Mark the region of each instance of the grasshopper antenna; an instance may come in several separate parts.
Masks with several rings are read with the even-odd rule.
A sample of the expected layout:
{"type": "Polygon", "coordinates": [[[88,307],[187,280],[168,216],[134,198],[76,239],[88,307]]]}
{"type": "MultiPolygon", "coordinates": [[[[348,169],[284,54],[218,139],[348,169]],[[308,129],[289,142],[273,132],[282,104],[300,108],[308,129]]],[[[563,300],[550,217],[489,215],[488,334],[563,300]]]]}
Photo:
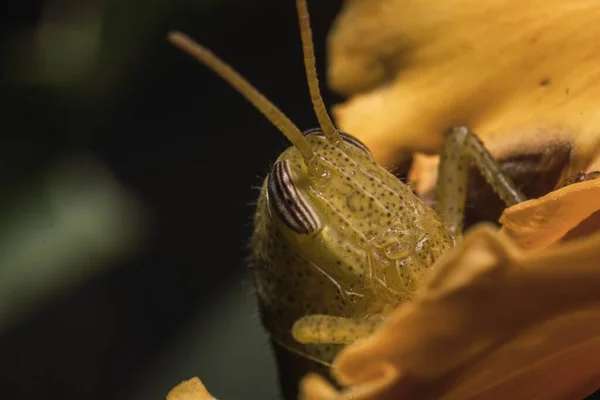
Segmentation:
{"type": "Polygon", "coordinates": [[[240,93],[251,103],[274,125],[279,129],[298,150],[308,165],[312,165],[315,157],[310,144],[295,124],[281,111],[244,78],[230,66],[215,55],[208,49],[202,46],[186,35],[180,32],[172,32],[168,34],[168,40],[177,47],[190,55],[212,70],[240,93]]]}
{"type": "Polygon", "coordinates": [[[316,68],[312,35],[312,31],[310,25],[310,17],[308,11],[306,0],[296,0],[297,11],[301,34],[305,68],[310,94],[314,109],[320,126],[328,140],[335,145],[341,144],[342,139],[328,114],[320,92],[316,68]]]}

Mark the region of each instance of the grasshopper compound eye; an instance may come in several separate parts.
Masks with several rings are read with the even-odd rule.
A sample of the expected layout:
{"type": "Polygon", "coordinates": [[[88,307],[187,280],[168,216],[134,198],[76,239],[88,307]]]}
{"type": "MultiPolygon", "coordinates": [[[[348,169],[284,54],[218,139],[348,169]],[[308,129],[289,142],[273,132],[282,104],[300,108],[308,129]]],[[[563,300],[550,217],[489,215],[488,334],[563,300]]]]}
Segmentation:
{"type": "Polygon", "coordinates": [[[319,231],[322,225],[319,216],[299,187],[297,181],[297,175],[292,169],[292,163],[287,160],[281,160],[274,165],[268,177],[267,185],[268,201],[269,207],[286,226],[298,234],[310,234],[319,231]]]}
{"type": "MultiPolygon", "coordinates": [[[[361,141],[357,138],[347,133],[337,131],[343,141],[346,144],[357,148],[372,157],[372,154],[368,147],[361,141]]],[[[326,136],[322,129],[318,128],[315,128],[304,131],[303,134],[306,137],[314,136],[319,137],[326,138],[326,136]]]]}
{"type": "MultiPolygon", "coordinates": [[[[319,207],[310,196],[310,187],[312,179],[306,175],[299,163],[293,161],[294,157],[283,157],[273,166],[267,180],[267,201],[270,209],[287,228],[300,235],[307,235],[316,233],[324,226],[320,217],[319,207]]],[[[327,164],[332,162],[331,156],[323,153],[324,147],[328,147],[329,142],[325,133],[321,128],[315,128],[303,132],[304,137],[312,141],[313,152],[327,164]]],[[[352,135],[337,131],[341,142],[337,147],[336,153],[343,157],[349,157],[345,150],[338,146],[347,146],[364,154],[371,159],[372,154],[366,145],[352,135]]]]}

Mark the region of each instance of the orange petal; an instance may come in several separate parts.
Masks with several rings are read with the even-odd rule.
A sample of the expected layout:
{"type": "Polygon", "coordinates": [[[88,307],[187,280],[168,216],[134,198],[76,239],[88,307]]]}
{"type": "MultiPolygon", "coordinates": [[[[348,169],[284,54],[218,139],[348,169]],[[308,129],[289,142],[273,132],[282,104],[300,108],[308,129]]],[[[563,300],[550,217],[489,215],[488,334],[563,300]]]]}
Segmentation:
{"type": "Polygon", "coordinates": [[[600,143],[600,75],[600,23],[600,3],[595,0],[579,0],[575,3],[562,0],[489,0],[483,1],[445,0],[440,1],[400,0],[347,1],[332,28],[329,39],[329,83],[335,90],[349,96],[348,100],[333,110],[340,128],[356,136],[369,146],[377,160],[389,168],[399,165],[414,152],[433,154],[439,152],[444,131],[452,125],[467,125],[482,138],[495,157],[534,151],[543,151],[550,146],[572,146],[573,150],[569,172],[576,173],[586,168],[597,154],[600,143]]]}
{"type": "MultiPolygon", "coordinates": [[[[574,184],[549,193],[541,198],[520,203],[505,210],[500,219],[505,233],[516,241],[521,247],[529,249],[538,249],[551,245],[559,240],[585,220],[600,209],[600,178],[574,184]]],[[[571,237],[592,232],[600,229],[600,220],[596,218],[586,225],[584,229],[571,237]]]]}
{"type": "Polygon", "coordinates": [[[216,400],[207,390],[199,378],[195,377],[182,382],[172,389],[168,394],[166,400],[216,400]]]}

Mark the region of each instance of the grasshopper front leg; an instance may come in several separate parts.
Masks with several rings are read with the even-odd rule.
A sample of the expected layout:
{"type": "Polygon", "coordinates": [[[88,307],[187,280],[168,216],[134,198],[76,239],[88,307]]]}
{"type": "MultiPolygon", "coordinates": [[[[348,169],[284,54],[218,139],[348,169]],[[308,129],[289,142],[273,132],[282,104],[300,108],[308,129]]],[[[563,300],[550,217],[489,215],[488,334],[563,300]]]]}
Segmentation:
{"type": "Polygon", "coordinates": [[[460,236],[462,232],[468,175],[468,167],[473,163],[485,179],[508,207],[526,200],[524,196],[508,176],[502,172],[498,164],[493,158],[479,138],[466,127],[453,127],[445,133],[443,146],[440,158],[437,183],[435,193],[435,209],[446,227],[455,239],[460,236]]]}
{"type": "Polygon", "coordinates": [[[292,334],[295,340],[304,344],[349,344],[361,338],[366,337],[373,333],[383,319],[381,316],[366,318],[354,319],[325,315],[309,315],[301,318],[294,323],[292,330],[292,334]]]}

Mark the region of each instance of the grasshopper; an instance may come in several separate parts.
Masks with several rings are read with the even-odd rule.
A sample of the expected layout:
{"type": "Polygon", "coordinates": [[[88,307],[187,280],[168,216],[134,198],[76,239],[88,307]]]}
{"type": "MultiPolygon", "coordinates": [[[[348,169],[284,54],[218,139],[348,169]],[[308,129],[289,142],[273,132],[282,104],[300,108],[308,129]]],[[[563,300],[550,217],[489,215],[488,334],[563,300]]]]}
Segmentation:
{"type": "Polygon", "coordinates": [[[487,182],[508,207],[526,199],[500,169],[481,141],[466,127],[453,127],[445,133],[434,206],[427,205],[405,184],[374,160],[369,149],[354,136],[336,129],[328,114],[320,93],[315,64],[312,36],[306,0],[296,0],[308,87],[319,127],[302,132],[275,106],[237,72],[211,52],[180,32],[169,33],[169,41],[211,69],[244,96],[286,136],[292,145],[280,155],[263,183],[257,203],[252,240],[253,268],[262,322],[275,346],[328,367],[341,347],[370,334],[385,318],[386,314],[403,302],[411,300],[425,272],[460,239],[466,198],[467,171],[470,165],[475,165],[487,182]]]}

